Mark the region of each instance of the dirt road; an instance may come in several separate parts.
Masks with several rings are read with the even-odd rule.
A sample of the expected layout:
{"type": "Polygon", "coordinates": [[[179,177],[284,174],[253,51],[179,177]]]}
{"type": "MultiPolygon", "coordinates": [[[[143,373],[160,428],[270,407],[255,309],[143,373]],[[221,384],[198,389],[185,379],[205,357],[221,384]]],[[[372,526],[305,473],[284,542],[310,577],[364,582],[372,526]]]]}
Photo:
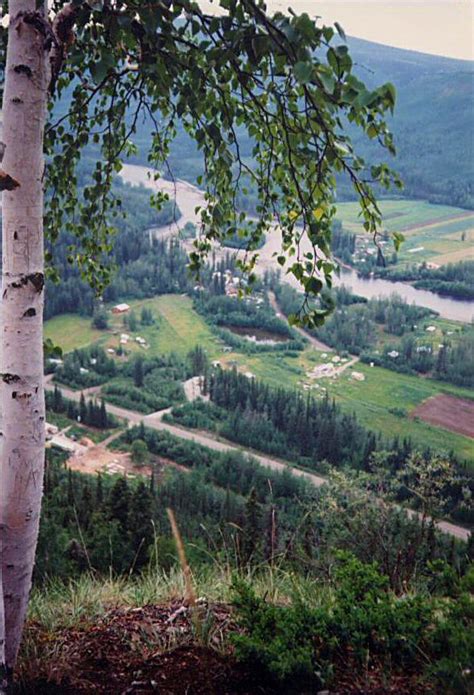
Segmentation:
{"type": "MultiPolygon", "coordinates": [[[[147,427],[160,431],[166,431],[175,436],[188,441],[193,441],[212,450],[224,452],[239,452],[254,459],[263,466],[278,471],[288,470],[292,475],[306,479],[318,488],[326,482],[324,477],[297,469],[282,461],[246,450],[207,432],[189,430],[163,421],[164,414],[170,412],[171,408],[146,415],[107,404],[108,411],[128,422],[130,426],[143,422],[147,427]]],[[[469,530],[451,523],[443,521],[437,523],[438,529],[461,540],[467,541],[470,535],[469,530]]],[[[64,396],[78,402],[82,393],[61,387],[62,392],[64,396]]],[[[54,390],[54,385],[49,380],[45,384],[46,390],[54,390]]],[[[412,516],[418,513],[412,510],[407,510],[408,514],[412,516]]]]}

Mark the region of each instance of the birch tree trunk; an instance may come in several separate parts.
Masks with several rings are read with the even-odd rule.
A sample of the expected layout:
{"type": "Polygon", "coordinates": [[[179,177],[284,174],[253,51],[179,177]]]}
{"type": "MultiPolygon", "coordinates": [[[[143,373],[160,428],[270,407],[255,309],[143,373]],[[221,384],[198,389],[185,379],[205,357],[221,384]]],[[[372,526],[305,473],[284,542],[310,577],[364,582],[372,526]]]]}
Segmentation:
{"type": "Polygon", "coordinates": [[[46,114],[50,40],[42,7],[38,10],[36,0],[9,0],[10,19],[3,105],[3,138],[5,152],[0,173],[0,188],[3,192],[3,257],[0,346],[1,350],[0,406],[2,417],[0,437],[1,465],[0,494],[1,566],[3,613],[0,617],[0,639],[3,631],[4,647],[1,652],[3,677],[12,670],[17,657],[30,589],[38,531],[44,467],[44,408],[42,327],[44,278],[43,229],[43,137],[46,114]]]}

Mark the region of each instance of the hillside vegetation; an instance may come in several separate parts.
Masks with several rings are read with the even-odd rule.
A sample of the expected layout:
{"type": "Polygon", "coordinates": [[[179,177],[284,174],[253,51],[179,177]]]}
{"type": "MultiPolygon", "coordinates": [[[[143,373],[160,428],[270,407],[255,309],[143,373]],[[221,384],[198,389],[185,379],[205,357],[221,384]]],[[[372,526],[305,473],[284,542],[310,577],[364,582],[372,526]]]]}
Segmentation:
{"type": "MultiPolygon", "coordinates": [[[[405,194],[411,197],[472,209],[474,205],[474,152],[472,115],[474,108],[474,93],[473,89],[474,69],[472,62],[458,60],[395,48],[351,37],[348,42],[352,56],[368,86],[374,86],[390,80],[397,89],[397,103],[394,116],[388,120],[395,136],[397,155],[394,166],[400,173],[405,184],[405,194]]],[[[169,160],[174,175],[194,182],[203,171],[202,159],[195,145],[182,129],[178,129],[177,136],[172,146],[169,160]]],[[[141,153],[135,161],[146,164],[144,158],[152,126],[144,122],[135,138],[141,153]]],[[[369,160],[379,158],[376,147],[354,133],[356,145],[360,154],[369,160]]],[[[242,132],[241,155],[250,159],[252,145],[242,132]]],[[[240,197],[240,205],[245,209],[253,209],[252,196],[240,197]]],[[[350,195],[349,187],[343,184],[338,197],[343,199],[350,195]]]]}
{"type": "MultiPolygon", "coordinates": [[[[190,693],[313,693],[325,688],[335,692],[376,694],[468,693],[472,684],[469,668],[473,653],[472,546],[441,535],[425,516],[409,519],[378,487],[376,496],[370,478],[340,473],[319,490],[287,473],[273,472],[239,455],[218,454],[168,437],[157,438],[167,446],[166,456],[149,458],[155,475],[126,480],[123,476],[90,476],[63,469],[62,457],[52,451],[49,456],[34,590],[18,673],[19,693],[144,693],[159,692],[181,694],[185,685],[190,693]],[[172,537],[165,507],[172,507],[180,529],[172,537]],[[170,466],[172,459],[185,464],[170,466]]],[[[409,482],[422,494],[433,484],[443,500],[448,488],[437,484],[441,470],[433,458],[425,474],[409,482]]],[[[137,428],[123,437],[148,436],[137,428]]]]}

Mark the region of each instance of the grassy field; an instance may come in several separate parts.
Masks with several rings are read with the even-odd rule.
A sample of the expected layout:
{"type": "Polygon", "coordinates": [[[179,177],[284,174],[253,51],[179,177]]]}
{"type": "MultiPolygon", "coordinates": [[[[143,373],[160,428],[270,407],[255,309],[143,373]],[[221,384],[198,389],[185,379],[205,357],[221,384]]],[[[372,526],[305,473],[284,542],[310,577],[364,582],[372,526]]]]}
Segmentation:
{"type": "Polygon", "coordinates": [[[400,374],[392,371],[359,363],[353,368],[365,376],[365,381],[357,381],[351,377],[352,369],[347,370],[336,380],[327,380],[328,394],[332,396],[344,407],[355,412],[361,422],[368,427],[389,436],[410,437],[421,447],[429,446],[436,450],[453,451],[462,459],[474,459],[473,441],[468,438],[408,417],[413,409],[428,398],[439,393],[448,393],[455,396],[472,399],[474,394],[470,391],[441,382],[414,376],[400,374]]]}
{"type": "MultiPolygon", "coordinates": [[[[384,218],[383,226],[390,232],[403,232],[406,238],[399,254],[399,263],[408,263],[430,261],[439,265],[464,260],[474,260],[474,212],[443,205],[435,205],[419,200],[383,200],[380,205],[384,218]]],[[[339,203],[337,216],[348,231],[360,234],[364,233],[357,203],[339,203]]]]}
{"type": "Polygon", "coordinates": [[[44,335],[45,339],[51,339],[53,343],[61,347],[64,353],[69,352],[77,348],[81,348],[98,341],[104,338],[104,333],[91,327],[91,317],[84,317],[74,314],[64,314],[52,318],[45,322],[44,327],[44,335]]]}
{"type": "MultiPolygon", "coordinates": [[[[441,392],[473,399],[472,391],[419,377],[399,374],[385,369],[356,363],[335,379],[318,379],[318,387],[311,390],[314,395],[323,395],[323,388],[348,411],[354,411],[364,425],[387,436],[410,436],[420,447],[428,445],[436,449],[454,451],[459,457],[474,459],[472,440],[465,437],[408,417],[409,413],[427,398],[441,392]],[[353,371],[361,372],[366,380],[358,381],[351,376],[353,371]]],[[[270,352],[247,355],[236,352],[223,352],[224,345],[192,307],[192,300],[187,296],[167,295],[130,303],[139,318],[142,307],[152,309],[156,324],[147,327],[139,326],[134,336],[140,335],[146,339],[150,347],[146,351],[132,340],[127,345],[127,351],[151,356],[156,354],[173,352],[184,355],[197,344],[206,349],[210,359],[219,361],[223,367],[235,367],[243,372],[248,372],[276,387],[280,386],[300,388],[307,380],[307,372],[319,363],[328,361],[324,354],[309,347],[292,357],[281,352],[270,352]]],[[[126,332],[121,315],[112,317],[109,331],[97,331],[90,328],[90,319],[66,315],[47,321],[45,328],[46,335],[66,351],[98,341],[105,347],[118,348],[120,333],[126,332]]],[[[435,334],[423,333],[423,339],[442,342],[443,331],[459,331],[459,324],[441,319],[429,321],[438,327],[435,334]]]]}
{"type": "MultiPolygon", "coordinates": [[[[214,359],[222,350],[219,339],[213,334],[208,326],[204,321],[192,308],[192,301],[189,297],[181,295],[165,295],[154,298],[138,301],[131,301],[130,305],[139,320],[142,308],[151,309],[156,322],[151,326],[139,326],[135,334],[143,337],[151,347],[145,351],[135,343],[129,343],[126,349],[153,355],[173,352],[185,356],[196,344],[206,349],[210,358],[214,359]]],[[[120,327],[121,331],[129,332],[123,326],[123,320],[121,316],[112,321],[112,326],[120,327]]],[[[107,340],[107,347],[118,347],[119,335],[107,340]]]]}

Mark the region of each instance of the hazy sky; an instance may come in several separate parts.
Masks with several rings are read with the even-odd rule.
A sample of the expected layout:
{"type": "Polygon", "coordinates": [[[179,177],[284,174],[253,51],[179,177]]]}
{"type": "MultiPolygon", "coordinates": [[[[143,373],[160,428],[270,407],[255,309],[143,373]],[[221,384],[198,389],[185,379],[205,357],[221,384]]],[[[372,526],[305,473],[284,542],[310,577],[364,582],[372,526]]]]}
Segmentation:
{"type": "MultiPolygon", "coordinates": [[[[318,2],[320,0],[267,0],[268,9],[284,11],[290,6],[297,12],[306,12],[312,16],[319,15],[326,24],[338,21],[343,27],[347,34],[390,45],[424,52],[466,59],[474,59],[474,0],[391,0],[335,0],[318,2]]],[[[208,8],[217,6],[205,0],[202,4],[208,8]]]]}

